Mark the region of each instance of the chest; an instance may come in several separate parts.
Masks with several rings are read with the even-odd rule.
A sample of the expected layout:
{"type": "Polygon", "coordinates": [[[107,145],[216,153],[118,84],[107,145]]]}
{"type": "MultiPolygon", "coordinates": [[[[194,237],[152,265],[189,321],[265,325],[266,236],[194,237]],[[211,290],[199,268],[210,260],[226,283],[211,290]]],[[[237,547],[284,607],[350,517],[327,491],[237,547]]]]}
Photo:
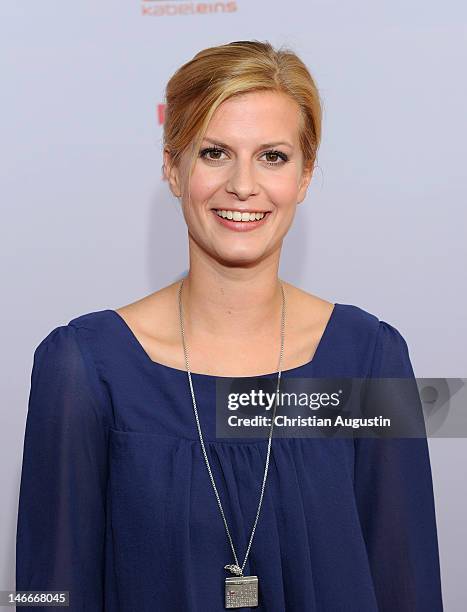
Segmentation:
{"type": "MultiPolygon", "coordinates": [[[[212,339],[199,341],[193,346],[187,341],[186,346],[190,371],[215,376],[231,377],[253,376],[275,372],[279,369],[281,353],[281,344],[280,333],[276,338],[266,337],[259,337],[252,341],[248,341],[237,339],[231,339],[227,342],[220,342],[212,339]]],[[[295,368],[311,361],[315,353],[320,340],[320,329],[309,328],[303,333],[290,333],[285,336],[281,366],[282,371],[295,368]]],[[[162,337],[140,335],[140,341],[152,361],[182,370],[186,370],[186,364],[182,341],[174,342],[162,337]]]]}

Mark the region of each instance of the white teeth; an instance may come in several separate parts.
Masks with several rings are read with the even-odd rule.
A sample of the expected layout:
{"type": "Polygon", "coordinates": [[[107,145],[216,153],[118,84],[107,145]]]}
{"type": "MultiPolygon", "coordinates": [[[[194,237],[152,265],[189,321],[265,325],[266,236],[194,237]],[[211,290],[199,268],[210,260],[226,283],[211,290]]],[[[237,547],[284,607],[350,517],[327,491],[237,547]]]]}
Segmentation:
{"type": "Polygon", "coordinates": [[[215,211],[217,215],[231,220],[238,221],[255,221],[263,218],[266,213],[260,212],[244,212],[220,209],[215,211]]]}

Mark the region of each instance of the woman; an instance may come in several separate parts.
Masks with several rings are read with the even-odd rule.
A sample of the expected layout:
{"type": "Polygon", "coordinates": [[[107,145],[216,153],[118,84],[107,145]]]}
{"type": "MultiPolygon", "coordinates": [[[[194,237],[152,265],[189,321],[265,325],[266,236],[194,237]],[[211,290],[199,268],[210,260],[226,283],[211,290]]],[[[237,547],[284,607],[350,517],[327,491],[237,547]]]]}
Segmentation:
{"type": "Polygon", "coordinates": [[[414,377],[405,340],[396,328],[354,305],[329,302],[278,279],[282,242],[310,183],[321,135],[321,107],[317,87],[303,62],[292,52],[255,41],[241,41],[203,50],[176,72],[168,83],[164,139],[164,172],[173,194],[180,200],[188,230],[190,265],[187,277],[121,308],[86,313],[51,331],[35,351],[25,439],[17,534],[17,590],[69,590],[70,610],[123,612],[184,611],[216,612],[232,606],[275,612],[439,612],[442,608],[434,501],[427,443],[423,438],[402,440],[293,438],[232,439],[216,437],[216,380],[221,377],[350,377],[414,377]]]}

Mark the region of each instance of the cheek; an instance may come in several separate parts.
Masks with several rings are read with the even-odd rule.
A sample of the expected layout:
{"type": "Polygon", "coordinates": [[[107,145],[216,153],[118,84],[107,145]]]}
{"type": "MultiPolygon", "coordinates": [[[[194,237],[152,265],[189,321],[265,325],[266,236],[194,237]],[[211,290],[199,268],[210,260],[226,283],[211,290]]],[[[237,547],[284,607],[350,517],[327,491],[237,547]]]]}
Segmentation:
{"type": "Polygon", "coordinates": [[[296,203],[298,191],[298,186],[295,176],[281,177],[277,176],[270,180],[265,188],[265,190],[272,202],[277,206],[287,207],[295,205],[296,203]]]}
{"type": "Polygon", "coordinates": [[[206,176],[197,175],[196,177],[192,176],[190,188],[191,199],[193,203],[202,203],[208,201],[218,190],[220,185],[219,180],[217,180],[211,175],[204,175],[206,176]]]}

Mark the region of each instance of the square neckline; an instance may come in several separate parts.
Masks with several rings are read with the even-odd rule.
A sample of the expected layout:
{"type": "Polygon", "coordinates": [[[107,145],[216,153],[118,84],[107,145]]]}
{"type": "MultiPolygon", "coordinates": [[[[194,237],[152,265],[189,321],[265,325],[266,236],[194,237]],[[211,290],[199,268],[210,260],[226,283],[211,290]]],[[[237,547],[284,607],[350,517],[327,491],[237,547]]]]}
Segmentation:
{"type": "MultiPolygon", "coordinates": [[[[187,369],[181,369],[153,360],[140,342],[131,328],[121,314],[114,309],[107,309],[104,312],[112,313],[120,324],[122,329],[127,335],[132,343],[145,360],[150,366],[175,373],[179,375],[187,375],[187,369]]],[[[281,371],[281,375],[303,369],[314,364],[322,351],[326,341],[334,324],[338,308],[340,305],[337,301],[333,306],[332,310],[311,360],[289,369],[281,371]]],[[[223,376],[197,372],[190,371],[192,376],[207,379],[236,379],[240,380],[247,379],[278,376],[278,369],[274,372],[256,375],[242,376],[223,376]]]]}

